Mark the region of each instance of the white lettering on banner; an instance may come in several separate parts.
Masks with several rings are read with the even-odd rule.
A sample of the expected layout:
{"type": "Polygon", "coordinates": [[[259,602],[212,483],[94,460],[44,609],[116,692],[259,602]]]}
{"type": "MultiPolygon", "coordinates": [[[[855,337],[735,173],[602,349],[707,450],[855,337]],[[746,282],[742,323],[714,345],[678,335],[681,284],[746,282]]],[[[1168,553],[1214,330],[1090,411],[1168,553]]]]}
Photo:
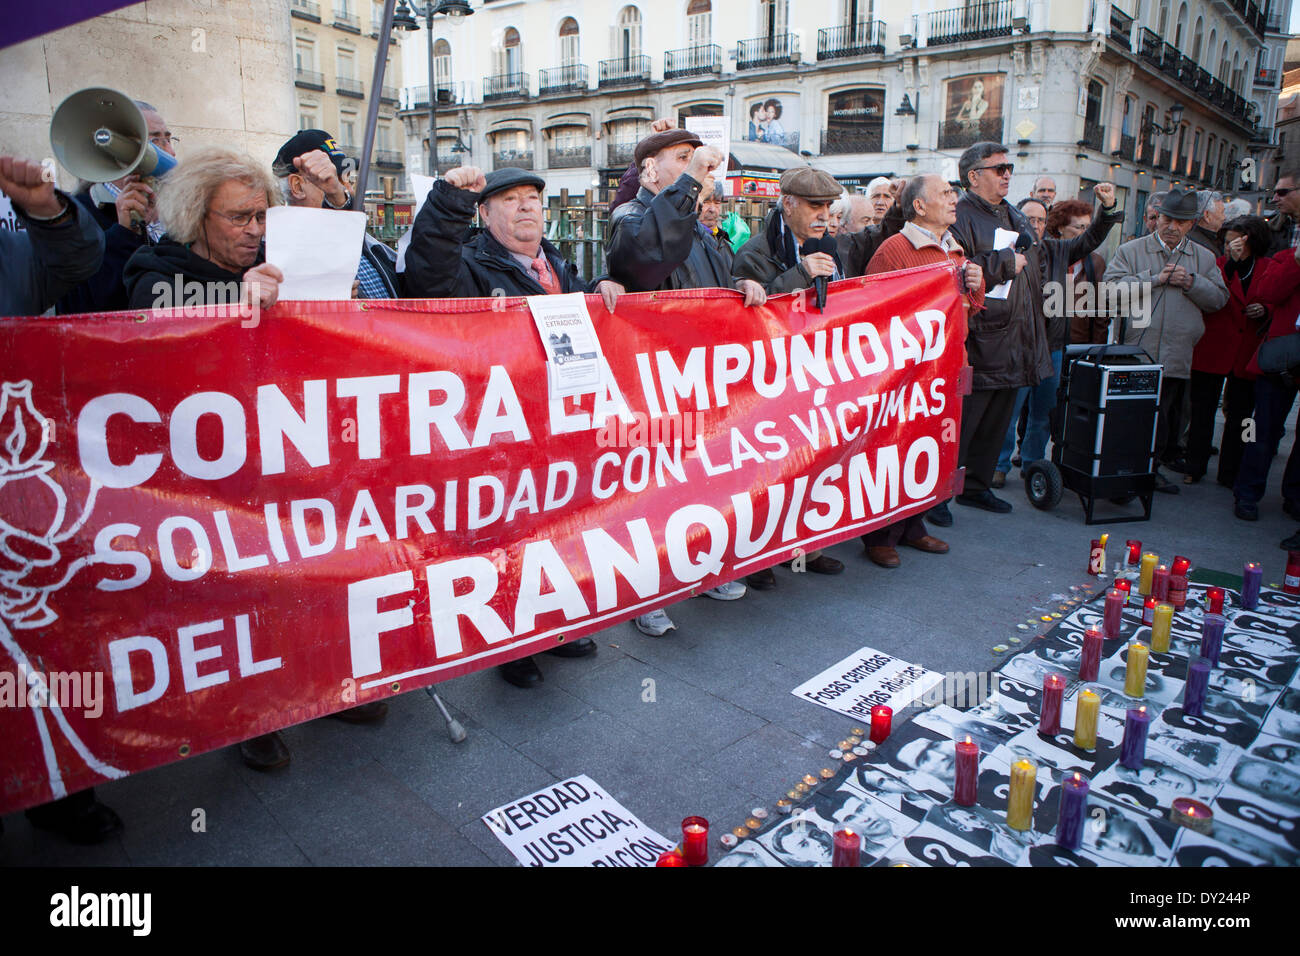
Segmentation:
{"type": "MultiPolygon", "coordinates": [[[[263,385],[257,389],[257,415],[262,472],[265,476],[285,473],[284,441],[287,437],[311,467],[320,467],[329,464],[329,440],[325,379],[303,382],[304,415],[300,417],[289,400],[276,385],[263,385]]],[[[357,418],[361,422],[359,444],[377,430],[377,422],[367,420],[359,399],[357,418]],[[371,432],[364,429],[366,424],[371,425],[371,432]]],[[[345,383],[359,380],[339,380],[340,397],[345,383]]],[[[364,449],[359,449],[359,457],[365,458],[364,449]]]]}

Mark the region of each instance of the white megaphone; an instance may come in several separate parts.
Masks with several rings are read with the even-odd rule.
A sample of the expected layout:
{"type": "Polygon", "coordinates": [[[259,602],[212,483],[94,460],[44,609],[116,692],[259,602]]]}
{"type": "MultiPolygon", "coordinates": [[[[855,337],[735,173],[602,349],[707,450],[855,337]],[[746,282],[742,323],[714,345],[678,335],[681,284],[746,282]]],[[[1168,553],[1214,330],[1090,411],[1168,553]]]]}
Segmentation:
{"type": "Polygon", "coordinates": [[[110,182],[131,174],[159,179],[176,166],[176,159],[150,142],[147,122],[142,112],[128,96],[110,88],[88,88],[71,94],[57,108],[51,121],[50,138],[55,156],[62,165],[80,179],[94,183],[110,182]]]}

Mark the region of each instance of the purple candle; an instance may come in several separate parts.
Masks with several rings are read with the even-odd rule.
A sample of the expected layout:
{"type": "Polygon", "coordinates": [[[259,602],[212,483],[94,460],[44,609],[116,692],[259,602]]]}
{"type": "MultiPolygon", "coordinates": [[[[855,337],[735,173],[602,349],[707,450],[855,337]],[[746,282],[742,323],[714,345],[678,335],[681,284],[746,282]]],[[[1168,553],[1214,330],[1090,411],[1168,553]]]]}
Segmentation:
{"type": "Polygon", "coordinates": [[[1086,816],[1086,806],[1089,789],[1088,781],[1077,772],[1062,781],[1056,843],[1065,849],[1076,850],[1080,848],[1083,827],[1086,816]]]}
{"type": "Polygon", "coordinates": [[[1128,769],[1140,770],[1144,762],[1146,741],[1150,719],[1144,706],[1134,709],[1129,709],[1126,714],[1124,734],[1121,746],[1120,764],[1128,769]]]}
{"type": "Polygon", "coordinates": [[[1103,617],[1103,623],[1105,638],[1115,638],[1120,636],[1122,613],[1125,602],[1124,593],[1116,589],[1111,589],[1107,594],[1103,617]]]}
{"type": "Polygon", "coordinates": [[[1256,562],[1251,562],[1244,565],[1243,576],[1243,586],[1241,594],[1242,607],[1249,611],[1257,608],[1262,582],[1262,566],[1256,562]]]}
{"type": "Polygon", "coordinates": [[[1092,682],[1098,679],[1103,647],[1103,637],[1102,632],[1095,628],[1088,628],[1084,634],[1079,674],[1080,680],[1087,682],[1092,682]]]}
{"type": "Polygon", "coordinates": [[[1060,721],[1063,695],[1066,684],[1065,680],[1058,674],[1050,674],[1044,677],[1042,692],[1042,701],[1039,732],[1045,735],[1054,736],[1060,732],[1060,721]]]}
{"type": "Polygon", "coordinates": [[[1222,637],[1226,622],[1226,618],[1220,614],[1212,614],[1208,613],[1203,616],[1202,627],[1202,639],[1200,649],[1200,656],[1205,659],[1213,666],[1218,666],[1222,643],[1222,637]]]}
{"type": "Polygon", "coordinates": [[[1186,714],[1193,716],[1202,716],[1211,668],[1210,662],[1201,656],[1189,665],[1184,695],[1183,709],[1186,714]]]}

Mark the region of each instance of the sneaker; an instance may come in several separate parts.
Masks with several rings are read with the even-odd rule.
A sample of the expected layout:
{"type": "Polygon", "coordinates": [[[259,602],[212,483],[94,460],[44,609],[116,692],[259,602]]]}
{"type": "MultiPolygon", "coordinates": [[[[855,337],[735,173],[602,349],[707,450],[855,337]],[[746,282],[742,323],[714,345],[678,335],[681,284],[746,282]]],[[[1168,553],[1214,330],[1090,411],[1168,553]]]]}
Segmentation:
{"type": "Polygon", "coordinates": [[[746,586],[738,581],[732,581],[707,590],[704,595],[720,601],[731,601],[741,599],[746,593],[746,586]]]}
{"type": "Polygon", "coordinates": [[[662,608],[637,617],[634,624],[641,632],[651,636],[658,637],[677,627],[662,608]]]}

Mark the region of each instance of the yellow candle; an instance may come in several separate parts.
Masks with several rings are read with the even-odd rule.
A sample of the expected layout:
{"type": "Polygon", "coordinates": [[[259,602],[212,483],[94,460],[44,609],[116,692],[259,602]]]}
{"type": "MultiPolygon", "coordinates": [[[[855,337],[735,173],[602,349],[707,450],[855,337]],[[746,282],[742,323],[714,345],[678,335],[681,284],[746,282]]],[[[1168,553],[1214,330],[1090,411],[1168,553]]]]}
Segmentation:
{"type": "Polygon", "coordinates": [[[1160,603],[1154,608],[1150,640],[1150,649],[1157,652],[1164,653],[1170,652],[1170,631],[1174,610],[1173,605],[1168,603],[1160,603]]]}
{"type": "Polygon", "coordinates": [[[1140,574],[1138,590],[1141,595],[1145,596],[1150,594],[1152,590],[1152,578],[1154,570],[1158,562],[1158,555],[1151,552],[1143,553],[1140,563],[1140,574]]]}
{"type": "Polygon", "coordinates": [[[1013,829],[1023,831],[1029,829],[1031,824],[1036,783],[1036,765],[1028,759],[1022,758],[1012,764],[1011,769],[1007,814],[1007,825],[1013,829]]]}
{"type": "Polygon", "coordinates": [[[1125,694],[1130,697],[1139,698],[1144,697],[1146,676],[1149,653],[1148,647],[1139,643],[1129,644],[1126,675],[1125,694]]]}
{"type": "Polygon", "coordinates": [[[1075,746],[1085,750],[1092,750],[1096,748],[1097,740],[1097,729],[1100,706],[1100,696],[1093,691],[1085,688],[1079,693],[1076,704],[1076,711],[1074,740],[1075,746]]]}

